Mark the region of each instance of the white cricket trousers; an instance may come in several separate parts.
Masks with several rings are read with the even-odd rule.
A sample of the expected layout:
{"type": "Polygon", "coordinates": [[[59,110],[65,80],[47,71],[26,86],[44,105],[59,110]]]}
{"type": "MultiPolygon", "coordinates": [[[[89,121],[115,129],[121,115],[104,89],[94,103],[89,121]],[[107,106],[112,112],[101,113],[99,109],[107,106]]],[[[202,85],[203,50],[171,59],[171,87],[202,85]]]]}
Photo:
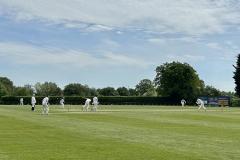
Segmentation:
{"type": "Polygon", "coordinates": [[[89,107],[89,103],[85,103],[85,105],[83,107],[83,111],[88,111],[90,106],[89,107]]]}
{"type": "Polygon", "coordinates": [[[97,110],[98,105],[99,104],[95,103],[93,105],[93,111],[96,112],[97,110]]]}
{"type": "Polygon", "coordinates": [[[199,105],[198,111],[199,110],[202,108],[205,110],[206,110],[206,107],[203,105],[199,105]]]}
{"type": "Polygon", "coordinates": [[[48,114],[49,110],[49,106],[47,105],[43,105],[42,110],[42,114],[48,114]]]}

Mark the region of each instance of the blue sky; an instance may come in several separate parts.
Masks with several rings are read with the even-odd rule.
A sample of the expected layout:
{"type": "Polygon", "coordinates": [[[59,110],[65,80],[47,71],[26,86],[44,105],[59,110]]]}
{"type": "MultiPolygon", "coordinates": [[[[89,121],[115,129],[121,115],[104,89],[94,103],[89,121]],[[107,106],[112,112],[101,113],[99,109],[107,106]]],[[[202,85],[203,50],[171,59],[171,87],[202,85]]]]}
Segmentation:
{"type": "Polygon", "coordinates": [[[0,75],[9,77],[16,85],[33,84],[37,82],[54,81],[61,87],[69,83],[83,83],[95,88],[110,86],[117,87],[122,86],[133,87],[142,79],[147,78],[153,80],[155,75],[155,67],[164,63],[175,61],[186,62],[193,66],[205,84],[210,85],[226,91],[234,91],[234,83],[232,79],[234,69],[232,65],[235,64],[237,54],[240,53],[240,0],[201,0],[197,1],[189,0],[117,0],[50,0],[46,1],[40,0],[0,0],[0,75]]]}

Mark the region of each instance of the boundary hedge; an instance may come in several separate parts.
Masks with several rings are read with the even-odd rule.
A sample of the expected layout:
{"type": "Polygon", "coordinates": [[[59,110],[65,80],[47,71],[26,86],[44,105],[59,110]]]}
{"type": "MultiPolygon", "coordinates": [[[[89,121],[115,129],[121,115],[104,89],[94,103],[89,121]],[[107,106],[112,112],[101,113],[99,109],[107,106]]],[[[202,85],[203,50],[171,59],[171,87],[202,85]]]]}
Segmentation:
{"type": "MultiPolygon", "coordinates": [[[[129,96],[108,96],[104,97],[98,97],[99,101],[100,104],[105,105],[179,105],[180,101],[179,99],[175,99],[168,97],[139,97],[133,96],[135,97],[129,96]]],[[[30,106],[31,102],[31,97],[9,96],[4,96],[0,98],[0,104],[9,105],[14,105],[19,104],[20,97],[24,99],[24,103],[25,105],[29,104],[30,106]]],[[[85,98],[78,96],[66,96],[64,97],[65,101],[65,104],[77,105],[81,105],[85,103],[85,98]]],[[[59,104],[59,102],[62,97],[54,96],[56,97],[49,97],[49,103],[52,104],[59,104]]],[[[44,97],[36,97],[37,104],[40,105],[44,97]]],[[[91,99],[94,97],[86,97],[91,99]]]]}

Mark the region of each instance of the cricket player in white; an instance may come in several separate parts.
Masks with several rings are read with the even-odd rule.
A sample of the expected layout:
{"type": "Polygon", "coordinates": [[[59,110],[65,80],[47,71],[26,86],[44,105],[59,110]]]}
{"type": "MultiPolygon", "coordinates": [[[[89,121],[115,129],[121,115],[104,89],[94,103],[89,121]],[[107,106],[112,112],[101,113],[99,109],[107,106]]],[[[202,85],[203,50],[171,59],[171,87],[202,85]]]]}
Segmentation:
{"type": "Polygon", "coordinates": [[[93,99],[93,111],[96,112],[98,107],[99,101],[98,103],[98,99],[99,98],[95,97],[93,99]]]}
{"type": "Polygon", "coordinates": [[[204,101],[200,99],[197,99],[196,103],[197,103],[199,107],[198,109],[199,111],[202,107],[206,112],[206,107],[204,105],[204,101]]]}
{"type": "Polygon", "coordinates": [[[20,98],[20,106],[23,106],[24,105],[23,98],[20,98]]]}
{"type": "Polygon", "coordinates": [[[182,107],[184,107],[186,103],[187,102],[183,99],[182,98],[181,103],[182,107]]]}
{"type": "Polygon", "coordinates": [[[31,99],[32,111],[35,111],[35,107],[36,101],[35,95],[34,93],[31,99]]]}
{"type": "Polygon", "coordinates": [[[88,111],[90,106],[91,99],[87,98],[85,102],[85,105],[83,107],[83,111],[88,111]]]}
{"type": "Polygon", "coordinates": [[[63,97],[60,101],[60,105],[61,105],[63,109],[64,107],[64,102],[65,102],[63,97]]]}
{"type": "Polygon", "coordinates": [[[48,96],[46,97],[42,100],[42,107],[43,105],[42,112],[43,116],[44,114],[48,115],[49,109],[49,105],[48,107],[49,100],[48,96]]]}

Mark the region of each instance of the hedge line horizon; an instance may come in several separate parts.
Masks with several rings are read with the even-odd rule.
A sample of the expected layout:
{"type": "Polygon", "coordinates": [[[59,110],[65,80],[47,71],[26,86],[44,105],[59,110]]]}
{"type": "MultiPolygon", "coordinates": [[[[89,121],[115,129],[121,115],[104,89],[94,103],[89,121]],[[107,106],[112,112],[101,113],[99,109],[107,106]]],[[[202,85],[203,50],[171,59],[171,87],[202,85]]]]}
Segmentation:
{"type": "MultiPolygon", "coordinates": [[[[99,98],[98,96],[99,104],[100,105],[155,105],[172,106],[176,106],[181,105],[181,99],[178,99],[170,97],[164,97],[154,96],[156,97],[150,96],[100,96],[99,98]]],[[[24,105],[28,105],[31,106],[31,100],[32,96],[2,96],[4,97],[0,97],[0,104],[5,105],[19,105],[20,103],[20,98],[23,98],[24,102],[24,105]]],[[[79,96],[65,96],[64,98],[66,106],[67,105],[83,105],[85,102],[87,97],[88,98],[93,99],[94,96],[83,97],[79,96]]],[[[60,96],[50,96],[49,99],[49,104],[52,105],[60,105],[60,100],[64,97],[60,96]]],[[[231,107],[239,107],[240,105],[240,100],[237,98],[230,98],[229,105],[231,107]]],[[[36,105],[41,105],[42,103],[43,98],[46,98],[43,96],[36,96],[36,105]]],[[[196,101],[194,101],[188,100],[186,105],[189,106],[194,106],[196,105],[196,101]]],[[[211,104],[207,106],[217,106],[215,105],[211,105],[211,104]]]]}
{"type": "MultiPolygon", "coordinates": [[[[112,87],[98,88],[98,89],[87,86],[89,85],[78,83],[70,83],[65,86],[62,90],[56,83],[47,81],[43,83],[39,82],[33,85],[37,92],[37,96],[79,96],[83,97],[94,96],[152,96],[169,97],[174,99],[178,99],[183,98],[188,100],[192,100],[200,96],[229,96],[234,97],[235,93],[233,92],[225,92],[215,88],[212,86],[205,85],[204,81],[200,79],[195,69],[187,63],[182,63],[174,61],[170,63],[165,63],[157,67],[155,71],[156,75],[153,80],[148,79],[144,79],[139,82],[134,88],[120,87],[116,89],[112,87]]],[[[0,97],[7,96],[29,96],[33,94],[32,85],[27,84],[23,86],[14,86],[13,82],[9,78],[0,76],[0,97]]]]}
{"type": "MultiPolygon", "coordinates": [[[[178,105],[180,100],[181,99],[174,99],[170,97],[150,97],[144,96],[146,97],[136,96],[99,96],[98,99],[100,103],[98,104],[103,105],[178,105]]],[[[30,105],[31,107],[31,96],[2,96],[4,97],[0,97],[0,104],[7,105],[15,105],[19,104],[20,97],[24,99],[24,105],[30,105]]],[[[86,99],[85,97],[75,96],[65,96],[64,98],[66,106],[67,105],[82,105],[85,103],[86,99]]],[[[59,105],[59,103],[62,98],[62,96],[50,96],[49,99],[49,104],[54,105],[59,105]]],[[[42,104],[42,100],[45,96],[36,96],[36,101],[38,106],[42,104]]],[[[189,102],[188,105],[193,104],[193,102],[189,102]]],[[[86,97],[88,98],[93,99],[93,95],[92,97],[86,97]]]]}

